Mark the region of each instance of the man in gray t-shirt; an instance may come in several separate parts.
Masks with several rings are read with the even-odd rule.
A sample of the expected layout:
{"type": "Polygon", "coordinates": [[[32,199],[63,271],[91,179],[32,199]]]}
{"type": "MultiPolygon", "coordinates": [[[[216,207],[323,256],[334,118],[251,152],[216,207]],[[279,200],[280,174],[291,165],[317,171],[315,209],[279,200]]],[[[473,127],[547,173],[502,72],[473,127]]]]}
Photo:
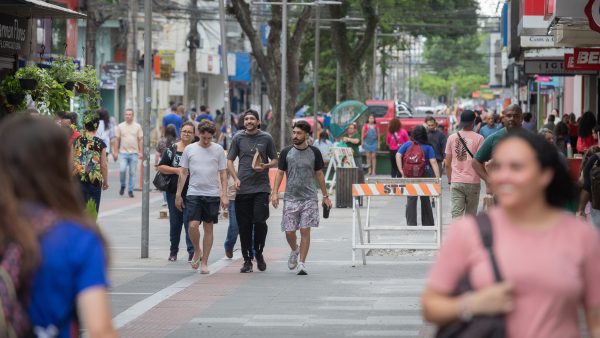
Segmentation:
{"type": "Polygon", "coordinates": [[[281,229],[286,232],[286,238],[292,250],[288,260],[288,266],[289,270],[298,269],[297,275],[307,275],[305,262],[310,244],[310,228],[319,226],[320,217],[319,212],[317,191],[315,183],[316,178],[322,191],[324,207],[331,208],[332,204],[327,194],[323,170],[324,164],[321,152],[315,147],[309,146],[307,142],[311,127],[306,121],[299,121],[294,124],[292,141],[294,145],[284,148],[281,152],[278,164],[279,170],[275,182],[271,200],[273,206],[277,208],[279,201],[277,192],[285,174],[287,178],[281,229]],[[297,245],[296,231],[300,230],[301,236],[300,246],[297,245]],[[298,255],[300,255],[300,264],[298,264],[298,255]]]}
{"type": "Polygon", "coordinates": [[[237,191],[235,202],[236,206],[236,217],[238,222],[240,239],[244,264],[240,271],[241,273],[253,272],[252,260],[255,251],[257,266],[260,271],[266,270],[266,263],[262,254],[265,243],[268,228],[266,222],[269,216],[269,194],[271,190],[268,175],[268,170],[277,166],[276,150],[272,137],[259,129],[260,122],[258,112],[249,109],[243,116],[245,130],[236,134],[233,138],[228,155],[228,166],[229,174],[233,177],[237,191]],[[257,151],[260,156],[261,162],[258,166],[253,167],[253,160],[257,151]],[[237,172],[234,167],[235,158],[239,158],[239,167],[237,172]]]}

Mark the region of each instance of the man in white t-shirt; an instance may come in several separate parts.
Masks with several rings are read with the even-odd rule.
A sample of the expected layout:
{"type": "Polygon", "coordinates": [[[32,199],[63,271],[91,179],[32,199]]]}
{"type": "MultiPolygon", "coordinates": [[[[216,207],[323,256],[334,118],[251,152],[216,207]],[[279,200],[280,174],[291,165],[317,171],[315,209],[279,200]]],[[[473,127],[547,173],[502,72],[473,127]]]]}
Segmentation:
{"type": "Polygon", "coordinates": [[[192,268],[196,270],[201,266],[201,273],[208,274],[208,259],[213,242],[213,225],[217,223],[220,208],[227,208],[229,203],[227,193],[227,163],[223,147],[211,141],[216,132],[216,128],[213,122],[206,120],[199,123],[198,130],[201,141],[187,145],[180,159],[180,171],[175,203],[178,209],[182,209],[184,204],[181,195],[189,172],[189,185],[185,205],[188,211],[189,227],[189,234],[194,247],[194,255],[191,262],[192,268]],[[204,236],[202,251],[200,247],[200,233],[199,226],[203,222],[204,236]]]}
{"type": "Polygon", "coordinates": [[[461,114],[457,132],[448,138],[445,151],[446,155],[445,160],[445,165],[448,181],[451,185],[452,218],[460,217],[466,214],[474,215],[477,213],[480,191],[480,178],[473,168],[471,163],[474,156],[484,142],[484,137],[473,131],[476,116],[474,112],[470,110],[465,110],[461,114]]]}

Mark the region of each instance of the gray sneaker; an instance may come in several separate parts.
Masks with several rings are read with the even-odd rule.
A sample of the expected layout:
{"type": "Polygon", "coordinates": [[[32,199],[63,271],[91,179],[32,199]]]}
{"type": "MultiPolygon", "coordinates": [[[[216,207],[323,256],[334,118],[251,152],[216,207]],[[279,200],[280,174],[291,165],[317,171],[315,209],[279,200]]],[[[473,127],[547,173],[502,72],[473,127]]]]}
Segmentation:
{"type": "Polygon", "coordinates": [[[297,251],[291,251],[291,252],[288,259],[288,267],[290,270],[294,270],[298,265],[298,261],[299,249],[295,250],[297,251]]]}
{"type": "Polygon", "coordinates": [[[297,275],[308,275],[307,270],[304,263],[300,262],[297,268],[297,275]]]}

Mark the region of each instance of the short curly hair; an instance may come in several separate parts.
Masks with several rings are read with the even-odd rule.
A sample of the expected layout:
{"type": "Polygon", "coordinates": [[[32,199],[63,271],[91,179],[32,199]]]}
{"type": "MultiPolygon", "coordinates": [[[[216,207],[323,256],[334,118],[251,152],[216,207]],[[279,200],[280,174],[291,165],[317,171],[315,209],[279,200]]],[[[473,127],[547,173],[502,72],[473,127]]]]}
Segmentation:
{"type": "Polygon", "coordinates": [[[199,123],[197,128],[199,133],[201,134],[207,132],[213,135],[216,133],[216,128],[215,124],[211,121],[207,120],[204,120],[199,123]]]}

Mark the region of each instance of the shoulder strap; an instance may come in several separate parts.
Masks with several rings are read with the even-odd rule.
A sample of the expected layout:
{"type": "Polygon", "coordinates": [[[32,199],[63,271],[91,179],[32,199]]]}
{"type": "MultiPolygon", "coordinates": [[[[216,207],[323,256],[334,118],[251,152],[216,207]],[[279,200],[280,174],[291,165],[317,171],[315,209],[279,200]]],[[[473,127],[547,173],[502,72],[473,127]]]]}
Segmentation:
{"type": "Polygon", "coordinates": [[[457,134],[459,140],[462,144],[468,153],[471,157],[471,158],[475,158],[474,157],[472,153],[467,146],[467,145],[465,141],[462,137],[458,131],[457,134]]]}
{"type": "Polygon", "coordinates": [[[493,237],[492,226],[491,221],[487,213],[481,213],[476,216],[476,219],[482,242],[485,248],[488,253],[492,266],[496,282],[501,282],[502,278],[493,249],[493,237]]]}
{"type": "Polygon", "coordinates": [[[396,145],[400,146],[399,145],[398,139],[395,131],[393,134],[392,132],[392,135],[396,143],[396,145]]]}

